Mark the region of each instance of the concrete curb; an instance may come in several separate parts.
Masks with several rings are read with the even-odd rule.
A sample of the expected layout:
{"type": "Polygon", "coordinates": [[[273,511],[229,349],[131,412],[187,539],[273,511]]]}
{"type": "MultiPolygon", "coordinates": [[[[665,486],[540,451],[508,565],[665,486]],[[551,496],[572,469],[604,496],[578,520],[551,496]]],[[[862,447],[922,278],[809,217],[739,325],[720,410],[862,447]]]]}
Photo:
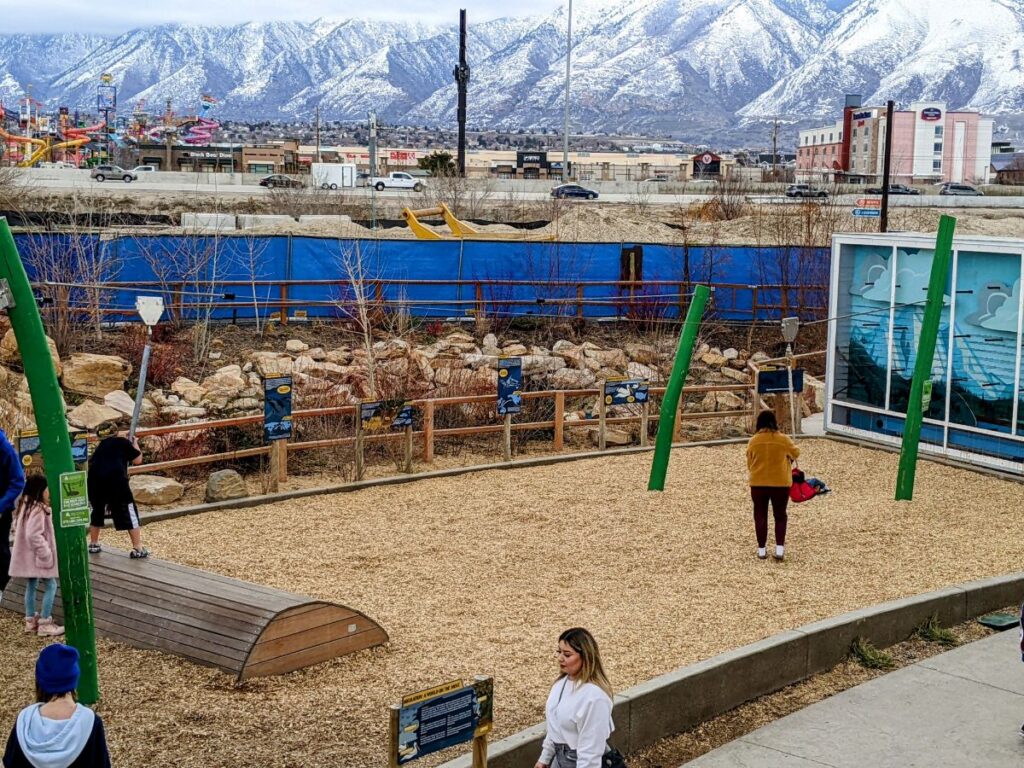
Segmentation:
{"type": "MultiPolygon", "coordinates": [[[[860,636],[883,648],[905,640],[933,614],[944,627],[970,619],[996,609],[1019,603],[1024,589],[1024,571],[1012,574],[974,581],[907,598],[895,600],[805,625],[678,669],[620,692],[615,696],[613,715],[617,727],[611,742],[627,755],[645,748],[666,737],[677,734],[761,696],[770,694],[832,667],[847,657],[854,638],[860,636]]],[[[490,768],[533,768],[539,755],[546,727],[541,723],[490,745],[488,760],[490,768]]],[[[440,768],[471,768],[469,755],[444,763],[440,768]]]]}
{"type": "MultiPolygon", "coordinates": [[[[605,452],[593,451],[571,454],[549,455],[509,462],[476,465],[380,478],[353,483],[327,486],[254,496],[173,509],[141,513],[142,522],[155,522],[213,511],[251,507],[319,495],[352,492],[370,488],[404,484],[429,479],[446,478],[483,471],[520,469],[583,460],[628,455],[654,451],[654,446],[642,447],[637,446],[605,452]]],[[[749,437],[673,444],[673,448],[708,447],[746,443],[749,437]]]]}

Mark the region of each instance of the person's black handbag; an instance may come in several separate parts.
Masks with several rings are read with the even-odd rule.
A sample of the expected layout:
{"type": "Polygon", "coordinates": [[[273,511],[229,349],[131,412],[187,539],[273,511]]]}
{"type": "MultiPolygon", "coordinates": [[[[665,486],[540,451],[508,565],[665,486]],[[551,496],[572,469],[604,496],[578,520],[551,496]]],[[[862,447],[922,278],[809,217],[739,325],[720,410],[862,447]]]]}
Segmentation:
{"type": "Polygon", "coordinates": [[[628,768],[623,756],[616,748],[609,746],[602,758],[602,768],[628,768]]]}

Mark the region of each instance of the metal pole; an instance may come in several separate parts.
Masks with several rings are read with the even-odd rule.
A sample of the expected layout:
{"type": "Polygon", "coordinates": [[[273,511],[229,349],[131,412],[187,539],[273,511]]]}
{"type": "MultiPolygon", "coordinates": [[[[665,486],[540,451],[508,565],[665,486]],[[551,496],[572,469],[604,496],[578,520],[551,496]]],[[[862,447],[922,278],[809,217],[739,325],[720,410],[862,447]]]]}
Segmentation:
{"type": "Polygon", "coordinates": [[[465,9],[460,9],[459,63],[454,72],[458,92],[457,103],[458,140],[457,161],[457,172],[460,177],[466,177],[466,135],[468,83],[470,79],[470,70],[467,59],[467,18],[465,9]]]}
{"type": "Polygon", "coordinates": [[[568,181],[568,174],[569,162],[568,158],[569,150],[569,114],[570,92],[572,36],[572,0],[568,1],[567,41],[565,97],[564,114],[562,182],[568,181]]]}
{"type": "Polygon", "coordinates": [[[888,224],[889,191],[891,167],[892,134],[894,115],[894,101],[890,99],[887,103],[886,120],[886,126],[884,146],[882,197],[880,219],[880,232],[887,232],[888,224]]]}
{"type": "Polygon", "coordinates": [[[143,353],[139,375],[139,380],[129,432],[128,440],[133,440],[136,432],[140,417],[143,400],[145,392],[145,386],[151,352],[152,330],[147,324],[147,338],[143,353]]]}
{"type": "Polygon", "coordinates": [[[787,343],[786,349],[787,363],[789,407],[791,418],[791,435],[797,435],[797,420],[795,410],[795,402],[793,376],[793,361],[792,345],[787,343]]]}
{"type": "Polygon", "coordinates": [[[705,306],[710,294],[710,289],[703,285],[697,285],[682,329],[675,359],[660,410],[660,415],[654,455],[649,481],[648,490],[663,491],[676,419],[676,413],[705,306]]]}
{"type": "Polygon", "coordinates": [[[7,310],[22,358],[36,419],[55,521],[55,536],[58,552],[59,573],[67,641],[79,651],[81,675],[78,688],[79,700],[84,704],[94,704],[99,698],[99,692],[91,588],[85,542],[85,527],[65,527],[61,525],[62,493],[61,474],[75,471],[66,417],[60,389],[33,291],[5,218],[0,218],[0,279],[7,281],[10,295],[7,310]]]}
{"type": "Polygon", "coordinates": [[[920,336],[904,426],[896,488],[895,500],[912,500],[921,428],[923,419],[925,382],[930,380],[946,285],[949,273],[952,245],[956,218],[943,214],[940,219],[920,336]]]}

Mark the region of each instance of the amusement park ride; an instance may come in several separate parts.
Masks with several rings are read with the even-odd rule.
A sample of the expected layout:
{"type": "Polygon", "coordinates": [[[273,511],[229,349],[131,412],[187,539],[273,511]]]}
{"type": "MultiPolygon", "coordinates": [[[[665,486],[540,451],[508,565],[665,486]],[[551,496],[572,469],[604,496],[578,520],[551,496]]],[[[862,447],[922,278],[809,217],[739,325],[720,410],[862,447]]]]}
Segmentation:
{"type": "Polygon", "coordinates": [[[80,119],[78,109],[71,116],[67,107],[61,107],[55,117],[43,113],[41,103],[27,94],[19,100],[17,114],[9,113],[0,103],[0,163],[28,167],[47,162],[59,162],[76,168],[109,159],[111,144],[121,147],[153,142],[171,145],[182,142],[189,144],[208,144],[220,126],[218,122],[209,118],[208,114],[218,101],[206,93],[200,99],[200,115],[175,117],[170,98],[157,124],[152,124],[143,99],[137,101],[130,120],[116,120],[116,90],[109,75],[104,75],[97,90],[97,110],[101,118],[92,125],[80,119]]]}

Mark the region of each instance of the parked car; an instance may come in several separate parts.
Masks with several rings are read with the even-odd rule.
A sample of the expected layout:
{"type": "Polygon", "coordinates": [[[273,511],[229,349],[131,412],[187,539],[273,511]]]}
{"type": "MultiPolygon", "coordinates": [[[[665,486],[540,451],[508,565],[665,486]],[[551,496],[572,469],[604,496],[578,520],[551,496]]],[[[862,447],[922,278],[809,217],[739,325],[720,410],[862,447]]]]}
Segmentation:
{"type": "Polygon", "coordinates": [[[983,192],[969,184],[957,183],[945,183],[939,190],[939,195],[975,196],[983,196],[983,192]]]}
{"type": "Polygon", "coordinates": [[[259,185],[270,188],[280,187],[287,188],[300,188],[306,186],[302,180],[283,174],[272,174],[259,180],[259,185]]]}
{"type": "Polygon", "coordinates": [[[38,163],[37,167],[47,169],[75,169],[77,166],[70,162],[66,161],[61,161],[46,162],[42,162],[38,163]]]}
{"type": "MultiPolygon", "coordinates": [[[[889,185],[889,195],[920,195],[920,190],[912,188],[902,184],[896,184],[894,183],[889,185]]],[[[866,193],[879,195],[883,194],[883,189],[880,187],[873,187],[865,189],[866,193]]]]}
{"type": "Polygon", "coordinates": [[[825,198],[829,195],[827,191],[813,187],[805,183],[790,184],[785,191],[786,197],[801,198],[825,198]]]}
{"type": "Polygon", "coordinates": [[[127,184],[137,179],[137,175],[132,171],[127,170],[115,165],[97,165],[92,170],[90,174],[90,178],[98,182],[102,182],[108,179],[121,180],[127,184]]]}
{"type": "Polygon", "coordinates": [[[654,177],[649,177],[642,180],[641,183],[661,183],[668,182],[669,178],[665,176],[652,176],[654,177]]]}
{"type": "Polygon", "coordinates": [[[586,188],[577,184],[567,183],[552,188],[551,193],[552,197],[561,199],[566,198],[580,198],[592,200],[598,198],[598,192],[586,188]]]}
{"type": "Polygon", "coordinates": [[[157,168],[152,165],[139,165],[132,169],[132,172],[137,174],[141,173],[145,173],[156,172],[157,168]]]}

